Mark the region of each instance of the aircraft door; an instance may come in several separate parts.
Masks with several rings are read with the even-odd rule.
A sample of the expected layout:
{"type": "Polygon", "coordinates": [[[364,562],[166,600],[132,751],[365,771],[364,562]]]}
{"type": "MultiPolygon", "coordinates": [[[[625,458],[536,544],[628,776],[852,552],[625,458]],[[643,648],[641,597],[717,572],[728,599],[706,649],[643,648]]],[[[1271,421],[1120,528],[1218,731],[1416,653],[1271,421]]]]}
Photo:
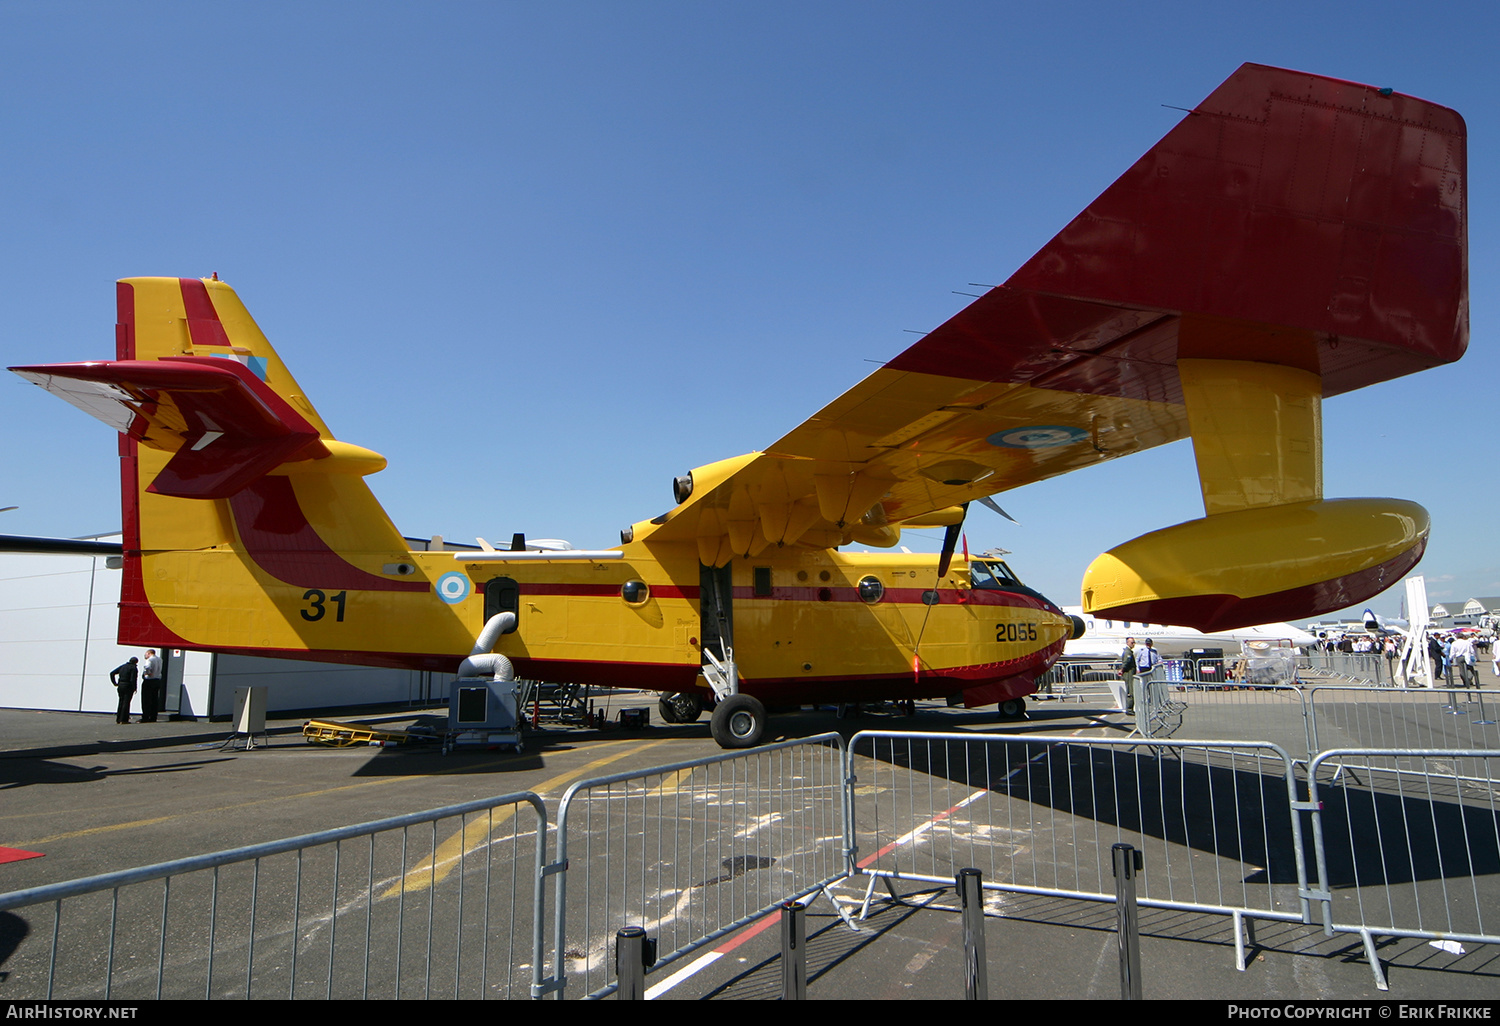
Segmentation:
{"type": "Polygon", "coordinates": [[[181,650],[162,649],[159,654],[163,664],[163,677],[166,688],[166,703],[162,712],[170,714],[180,714],[184,712],[182,705],[182,690],[185,661],[181,650]]]}
{"type": "Polygon", "coordinates": [[[700,637],[703,649],[710,649],[718,658],[724,658],[733,647],[732,580],[732,561],[717,569],[700,563],[700,637]]]}
{"type": "MultiPolygon", "coordinates": [[[[516,613],[518,629],[520,609],[519,594],[519,585],[514,579],[504,576],[492,578],[484,584],[484,622],[488,622],[490,618],[501,612],[508,611],[516,613]]],[[[505,633],[512,633],[515,628],[505,633]]]]}

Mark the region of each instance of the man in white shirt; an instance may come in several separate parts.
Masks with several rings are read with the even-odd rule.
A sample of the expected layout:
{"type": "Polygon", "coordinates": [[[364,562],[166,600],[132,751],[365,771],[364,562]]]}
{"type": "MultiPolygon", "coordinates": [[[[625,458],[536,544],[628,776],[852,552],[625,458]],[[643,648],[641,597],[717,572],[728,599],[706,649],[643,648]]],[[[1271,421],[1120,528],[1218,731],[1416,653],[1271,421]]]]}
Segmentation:
{"type": "Polygon", "coordinates": [[[1135,708],[1141,711],[1147,698],[1147,691],[1152,686],[1151,674],[1155,666],[1162,660],[1155,648],[1151,638],[1146,638],[1143,645],[1135,650],[1137,674],[1135,685],[1139,692],[1136,697],[1135,708]]]}
{"type": "Polygon", "coordinates": [[[1453,642],[1449,654],[1450,666],[1456,666],[1459,672],[1461,686],[1467,688],[1478,688],[1477,670],[1475,665],[1476,651],[1472,639],[1463,635],[1453,642]]]}
{"type": "Polygon", "coordinates": [[[157,722],[158,714],[163,709],[165,702],[165,685],[162,675],[162,663],[154,649],[147,649],[141,666],[142,686],[141,697],[142,711],[141,722],[157,722]]]}
{"type": "Polygon", "coordinates": [[[1136,650],[1136,663],[1138,672],[1142,674],[1148,673],[1162,660],[1159,654],[1154,648],[1153,640],[1147,637],[1142,648],[1136,650]]]}

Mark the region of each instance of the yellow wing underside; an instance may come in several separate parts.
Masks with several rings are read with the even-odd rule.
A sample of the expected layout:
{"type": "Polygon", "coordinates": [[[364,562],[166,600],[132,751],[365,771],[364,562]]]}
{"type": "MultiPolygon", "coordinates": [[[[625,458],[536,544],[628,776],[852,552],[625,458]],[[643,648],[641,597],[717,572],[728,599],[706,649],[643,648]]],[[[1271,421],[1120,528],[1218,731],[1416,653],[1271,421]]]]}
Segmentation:
{"type": "Polygon", "coordinates": [[[668,515],[634,526],[636,539],[697,542],[703,562],[715,566],[735,556],[753,556],[771,546],[896,545],[901,526],[936,526],[958,522],[963,503],[1188,436],[1187,415],[1183,405],[1046,389],[1027,384],[992,382],[883,368],[874,373],[766,450],[694,469],[692,494],[668,515]]]}

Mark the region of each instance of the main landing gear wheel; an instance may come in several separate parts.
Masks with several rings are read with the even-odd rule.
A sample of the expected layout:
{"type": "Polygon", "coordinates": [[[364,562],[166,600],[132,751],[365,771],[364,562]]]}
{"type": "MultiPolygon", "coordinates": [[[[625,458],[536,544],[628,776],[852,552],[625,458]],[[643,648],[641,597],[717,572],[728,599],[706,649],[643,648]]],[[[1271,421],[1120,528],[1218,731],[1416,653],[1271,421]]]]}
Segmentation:
{"type": "Polygon", "coordinates": [[[719,702],[713,713],[711,721],[711,733],[717,743],[724,749],[749,748],[759,743],[764,730],[767,714],[761,702],[751,696],[743,694],[733,694],[719,702]]]}
{"type": "Polygon", "coordinates": [[[666,693],[661,696],[658,703],[659,713],[665,722],[673,724],[685,724],[697,721],[703,708],[702,698],[696,694],[686,693],[666,693]]]}
{"type": "Polygon", "coordinates": [[[1025,712],[1026,704],[1024,698],[1015,698],[1002,701],[999,705],[999,717],[1004,720],[1020,720],[1025,718],[1025,712]]]}

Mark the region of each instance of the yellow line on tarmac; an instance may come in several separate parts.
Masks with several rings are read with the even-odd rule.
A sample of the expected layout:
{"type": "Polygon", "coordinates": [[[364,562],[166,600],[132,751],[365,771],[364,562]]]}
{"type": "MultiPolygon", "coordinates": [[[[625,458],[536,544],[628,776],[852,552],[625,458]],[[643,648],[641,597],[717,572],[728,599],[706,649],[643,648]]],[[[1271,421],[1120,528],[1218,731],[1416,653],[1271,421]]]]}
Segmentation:
{"type": "Polygon", "coordinates": [[[468,773],[514,759],[513,755],[481,763],[470,763],[418,776],[392,777],[296,793],[278,795],[206,809],[199,809],[167,816],[128,821],[61,833],[35,839],[5,842],[11,846],[34,847],[58,841],[99,834],[146,827],[183,818],[196,818],[267,803],[314,797],[359,789],[412,782],[434,776],[458,773],[468,773]]]}
{"type": "Polygon", "coordinates": [[[690,768],[677,771],[664,778],[661,784],[650,792],[647,797],[662,797],[676,790],[683,781],[692,775],[695,769],[690,768]]]}
{"type": "MultiPolygon", "coordinates": [[[[512,805],[480,820],[477,816],[439,844],[431,855],[426,857],[377,897],[382,900],[402,893],[426,889],[445,879],[464,857],[487,844],[494,831],[513,816],[517,806],[512,805]]],[[[645,742],[599,758],[549,779],[533,789],[538,795],[544,795],[561,787],[593,770],[664,743],[663,739],[645,742]]],[[[604,743],[610,746],[631,744],[624,741],[604,743]]]]}

